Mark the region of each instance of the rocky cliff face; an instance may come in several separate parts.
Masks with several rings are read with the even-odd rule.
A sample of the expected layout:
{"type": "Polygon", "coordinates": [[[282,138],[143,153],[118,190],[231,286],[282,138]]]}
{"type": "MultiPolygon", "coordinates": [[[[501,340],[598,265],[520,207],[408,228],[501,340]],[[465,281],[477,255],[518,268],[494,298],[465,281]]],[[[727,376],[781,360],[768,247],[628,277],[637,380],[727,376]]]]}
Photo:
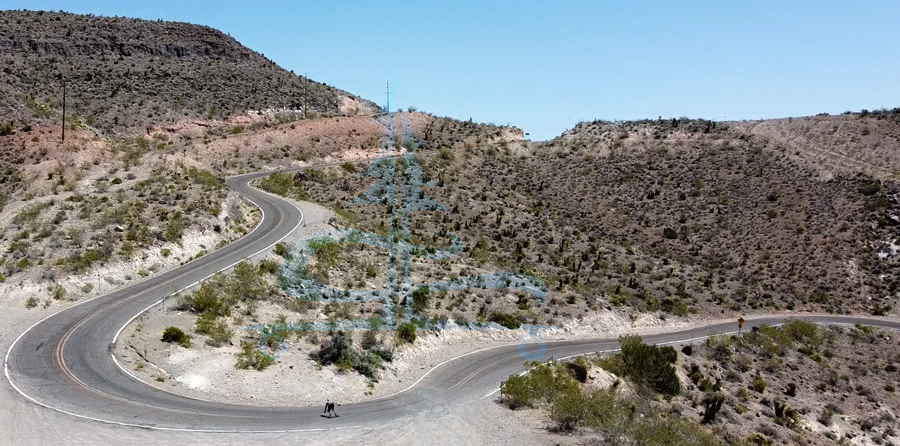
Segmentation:
{"type": "Polygon", "coordinates": [[[209,27],[183,23],[46,12],[2,11],[0,15],[0,69],[4,73],[0,86],[0,113],[6,121],[61,117],[63,78],[66,82],[68,115],[74,122],[111,131],[162,124],[186,118],[219,118],[249,110],[300,109],[305,103],[309,111],[322,115],[338,115],[348,99],[358,105],[353,110],[360,112],[377,110],[375,104],[328,85],[297,76],[217,30],[209,27]]]}

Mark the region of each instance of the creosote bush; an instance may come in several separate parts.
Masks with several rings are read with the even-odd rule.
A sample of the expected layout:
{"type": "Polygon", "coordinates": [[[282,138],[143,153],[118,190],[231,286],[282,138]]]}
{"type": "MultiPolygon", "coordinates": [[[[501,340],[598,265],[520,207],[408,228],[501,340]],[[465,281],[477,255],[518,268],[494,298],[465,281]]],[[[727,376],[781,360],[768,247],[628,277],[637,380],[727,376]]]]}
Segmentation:
{"type": "Polygon", "coordinates": [[[355,370],[362,375],[376,381],[378,372],[382,367],[383,360],[390,362],[393,358],[392,353],[378,345],[377,341],[370,344],[370,350],[363,352],[356,350],[353,346],[352,339],[345,333],[341,331],[334,331],[330,338],[322,342],[319,350],[310,354],[311,358],[323,365],[336,365],[339,371],[355,370]]]}
{"type": "Polygon", "coordinates": [[[515,318],[515,316],[507,313],[497,312],[492,312],[488,321],[497,323],[500,325],[510,329],[518,329],[522,324],[515,318]]]}
{"type": "Polygon", "coordinates": [[[190,347],[191,343],[191,336],[186,334],[184,331],[177,327],[169,326],[164,331],[161,340],[164,342],[172,343],[176,343],[185,348],[190,347]]]}
{"type": "Polygon", "coordinates": [[[527,407],[542,407],[547,409],[556,430],[570,431],[582,426],[598,430],[604,434],[608,443],[614,445],[628,445],[632,444],[693,446],[698,445],[717,445],[721,444],[710,432],[694,423],[681,419],[678,415],[655,409],[645,399],[632,399],[618,394],[615,387],[607,389],[592,389],[583,387],[573,372],[591,366],[584,358],[578,358],[573,362],[578,366],[572,367],[568,362],[548,363],[531,362],[526,364],[528,371],[523,375],[512,375],[502,383],[500,401],[512,409],[527,407]]]}
{"type": "Polygon", "coordinates": [[[406,322],[401,324],[398,330],[397,334],[398,338],[401,342],[408,343],[414,343],[417,338],[417,333],[416,335],[417,328],[416,324],[412,322],[406,322]]]}
{"type": "Polygon", "coordinates": [[[659,347],[645,344],[640,336],[631,335],[620,337],[621,353],[597,360],[603,368],[617,375],[629,377],[636,383],[647,387],[659,393],[670,396],[678,395],[681,390],[681,385],[673,365],[677,359],[677,352],[670,346],[659,347]]]}
{"type": "Polygon", "coordinates": [[[241,352],[238,356],[236,364],[236,368],[241,369],[253,369],[259,371],[261,371],[274,363],[274,358],[271,356],[260,351],[255,344],[249,342],[241,341],[241,352]]]}
{"type": "Polygon", "coordinates": [[[210,337],[209,345],[218,346],[225,342],[229,342],[232,336],[232,332],[228,327],[227,323],[214,313],[205,313],[199,316],[196,323],[195,331],[200,334],[204,334],[210,337]]]}

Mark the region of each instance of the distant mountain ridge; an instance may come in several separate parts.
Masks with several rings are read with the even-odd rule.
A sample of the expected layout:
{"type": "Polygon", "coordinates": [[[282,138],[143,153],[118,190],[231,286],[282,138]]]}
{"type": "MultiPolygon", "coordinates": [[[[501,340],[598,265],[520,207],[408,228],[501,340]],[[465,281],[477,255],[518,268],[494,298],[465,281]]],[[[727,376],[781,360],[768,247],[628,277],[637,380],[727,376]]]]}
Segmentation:
{"type": "Polygon", "coordinates": [[[219,118],[249,110],[282,109],[300,109],[306,103],[309,111],[321,115],[368,113],[378,110],[376,104],[334,87],[298,76],[280,67],[272,61],[242,45],[233,38],[213,28],[185,23],[37,11],[0,11],[0,66],[4,80],[0,82],[0,113],[6,121],[51,117],[60,119],[62,109],[62,78],[66,78],[68,118],[99,128],[111,130],[162,124],[188,118],[219,118]]]}

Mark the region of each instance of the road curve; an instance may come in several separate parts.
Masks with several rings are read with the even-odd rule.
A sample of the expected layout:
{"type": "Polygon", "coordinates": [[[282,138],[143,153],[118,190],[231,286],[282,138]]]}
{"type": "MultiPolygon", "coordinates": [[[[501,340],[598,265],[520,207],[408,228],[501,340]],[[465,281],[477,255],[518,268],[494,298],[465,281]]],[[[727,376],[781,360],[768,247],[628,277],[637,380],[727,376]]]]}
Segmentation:
{"type": "MultiPolygon", "coordinates": [[[[491,394],[503,379],[524,369],[517,344],[479,350],[447,361],[435,367],[405,391],[379,399],[343,406],[340,418],[328,419],[320,417],[322,407],[261,407],[209,402],[168,393],[138,380],[123,372],[115,363],[110,353],[115,335],[129,320],[174,290],[187,286],[272,245],[294,231],[302,220],[302,213],[290,202],[252,188],[249,182],[268,173],[255,173],[228,178],[226,184],[261,208],[264,217],[255,230],[238,241],[176,269],[128,287],[78,304],[54,314],[32,326],[13,343],[6,355],[5,376],[18,392],[36,404],[75,416],[110,423],[156,429],[220,432],[279,432],[316,430],[380,424],[406,416],[472,401],[491,394]]],[[[543,358],[557,358],[618,348],[617,339],[604,339],[548,342],[543,358]]],[[[647,343],[676,343],[716,333],[734,332],[737,323],[729,321],[681,331],[643,336],[647,343]]],[[[853,324],[857,323],[900,330],[900,320],[859,316],[805,315],[804,319],[820,323],[853,324]]],[[[788,317],[780,316],[747,317],[745,329],[762,324],[779,324],[788,317]]]]}

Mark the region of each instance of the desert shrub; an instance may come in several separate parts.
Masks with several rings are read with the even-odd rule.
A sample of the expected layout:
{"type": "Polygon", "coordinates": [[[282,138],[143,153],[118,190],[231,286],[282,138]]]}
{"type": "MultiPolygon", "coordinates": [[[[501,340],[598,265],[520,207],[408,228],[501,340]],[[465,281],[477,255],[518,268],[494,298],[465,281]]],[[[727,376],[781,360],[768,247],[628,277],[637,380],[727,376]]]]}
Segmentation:
{"type": "Polygon", "coordinates": [[[603,356],[598,356],[594,361],[607,372],[620,376],[626,376],[626,366],[620,354],[613,354],[615,355],[603,356]]]}
{"type": "Polygon", "coordinates": [[[260,274],[277,274],[280,265],[277,261],[271,260],[263,260],[259,262],[258,267],[260,274]]]}
{"type": "Polygon", "coordinates": [[[255,344],[243,341],[241,343],[241,352],[238,356],[236,364],[236,368],[243,369],[253,369],[260,371],[273,364],[274,362],[274,357],[260,351],[255,344]]]}
{"type": "Polygon", "coordinates": [[[515,316],[507,313],[497,312],[493,312],[490,316],[489,321],[497,323],[500,325],[510,329],[517,329],[522,325],[515,317],[515,316]]]}
{"type": "Polygon", "coordinates": [[[522,375],[512,375],[505,381],[501,382],[501,401],[512,409],[524,407],[535,407],[538,403],[545,402],[551,403],[565,393],[577,390],[580,394],[580,386],[578,382],[572,375],[565,363],[542,363],[534,361],[526,364],[527,372],[522,375]]]}
{"type": "Polygon", "coordinates": [[[106,256],[102,252],[94,250],[87,250],[82,254],[74,253],[66,260],[66,264],[69,265],[72,270],[77,273],[81,273],[90,268],[92,264],[106,259],[106,256]]]}
{"type": "Polygon", "coordinates": [[[412,296],[414,309],[417,314],[421,314],[427,309],[430,298],[431,291],[429,285],[424,285],[419,287],[412,292],[412,296]]]}
{"type": "Polygon", "coordinates": [[[751,445],[760,446],[770,446],[774,444],[772,440],[763,434],[758,432],[748,435],[746,442],[751,445]]]}
{"type": "MultiPolygon", "coordinates": [[[[596,410],[598,405],[596,400],[598,396],[606,396],[611,394],[607,392],[598,392],[586,393],[577,385],[572,386],[564,386],[551,402],[550,407],[549,415],[555,424],[557,429],[563,431],[570,431],[582,424],[588,424],[590,419],[597,415],[606,412],[603,410],[596,410]]],[[[604,403],[612,398],[603,398],[604,403]]],[[[610,407],[612,404],[601,404],[604,406],[610,407]]]]}
{"type": "Polygon", "coordinates": [[[400,341],[406,343],[414,343],[417,338],[417,333],[416,335],[417,327],[415,323],[409,322],[405,322],[399,326],[397,336],[400,341]]]}
{"type": "Polygon", "coordinates": [[[366,350],[370,350],[380,344],[377,337],[377,332],[373,330],[368,330],[363,334],[363,338],[361,343],[361,347],[366,350]]]}
{"type": "MultiPolygon", "coordinates": [[[[260,188],[267,192],[277,195],[283,196],[287,196],[290,191],[294,186],[294,180],[293,175],[287,173],[277,172],[273,172],[272,174],[260,180],[259,184],[260,188]]],[[[276,254],[278,249],[278,245],[276,245],[276,254]]]]}
{"type": "Polygon", "coordinates": [[[26,300],[25,304],[26,308],[31,309],[37,307],[38,303],[38,299],[33,296],[31,296],[26,300]]]}
{"type": "Polygon", "coordinates": [[[164,342],[172,343],[176,343],[185,348],[190,347],[191,343],[190,340],[191,336],[187,335],[184,331],[179,328],[172,326],[168,326],[170,327],[165,328],[161,340],[164,342]]]}
{"type": "Polygon", "coordinates": [[[195,331],[200,334],[204,334],[210,337],[212,345],[218,346],[225,342],[229,342],[233,334],[224,320],[220,320],[218,316],[214,313],[205,313],[200,315],[196,322],[195,331]]]}
{"type": "Polygon", "coordinates": [[[167,241],[178,243],[180,244],[184,229],[184,223],[180,212],[176,211],[168,221],[164,231],[164,234],[167,241]]]}
{"type": "Polygon", "coordinates": [[[389,351],[381,349],[374,349],[366,353],[362,353],[353,348],[351,339],[342,331],[334,331],[330,339],[325,340],[321,345],[319,350],[310,354],[311,358],[323,365],[336,365],[340,371],[354,370],[367,378],[375,379],[382,366],[382,361],[390,361],[394,358],[389,351]]]}
{"type": "Polygon", "coordinates": [[[710,393],[706,395],[702,402],[704,409],[703,418],[701,422],[704,424],[708,424],[714,421],[717,414],[724,402],[725,398],[721,393],[716,392],[714,393],[710,393]]]}
{"type": "Polygon", "coordinates": [[[818,346],[820,343],[820,338],[818,326],[815,324],[807,321],[799,320],[794,320],[784,324],[780,329],[795,342],[799,342],[813,346],[818,346]]]}
{"type": "MultiPolygon", "coordinates": [[[[187,171],[187,175],[194,183],[202,186],[204,190],[214,190],[220,188],[225,183],[222,179],[216,176],[210,171],[203,169],[198,169],[194,167],[190,167],[187,171]]],[[[214,215],[218,215],[217,211],[214,215]]]]}
{"type": "Polygon", "coordinates": [[[54,284],[49,286],[48,290],[50,294],[54,300],[60,300],[64,299],[67,295],[67,291],[65,287],[59,284],[54,284]]]}
{"type": "Polygon", "coordinates": [[[785,394],[791,397],[795,397],[796,395],[797,385],[794,383],[789,383],[785,392],[785,394]]]}
{"type": "Polygon", "coordinates": [[[764,393],[766,389],[767,385],[764,379],[761,375],[756,375],[752,380],[750,386],[751,389],[759,393],[764,393]]]}
{"type": "Polygon", "coordinates": [[[231,316],[230,306],[220,289],[212,283],[206,282],[201,285],[200,289],[182,298],[181,307],[186,310],[199,314],[209,313],[218,316],[231,316]]]}
{"type": "Polygon", "coordinates": [[[704,342],[704,346],[709,349],[712,357],[722,364],[727,364],[733,359],[735,338],[725,335],[714,335],[707,338],[704,342]]]}
{"type": "Polygon", "coordinates": [[[247,261],[243,261],[236,265],[232,273],[230,280],[228,280],[226,286],[231,298],[235,300],[255,300],[260,298],[264,290],[264,282],[260,276],[259,269],[247,261]]]}
{"type": "Polygon", "coordinates": [[[534,387],[530,378],[525,375],[512,375],[506,381],[501,382],[501,398],[506,405],[511,409],[515,410],[524,407],[533,407],[538,398],[537,390],[534,387]]]}
{"type": "Polygon", "coordinates": [[[282,257],[286,257],[290,249],[290,246],[286,243],[282,242],[275,245],[274,250],[275,254],[280,256],[282,257]]]}
{"type": "Polygon", "coordinates": [[[676,395],[680,393],[681,387],[673,365],[674,359],[677,359],[677,353],[671,348],[646,345],[640,336],[632,335],[620,337],[621,351],[620,355],[623,363],[624,375],[632,378],[635,382],[648,387],[660,393],[667,395],[676,395]]]}
{"type": "Polygon", "coordinates": [[[545,406],[549,411],[548,415],[558,430],[567,431],[585,425],[603,432],[610,444],[617,445],[629,444],[701,445],[721,445],[712,434],[691,421],[681,419],[678,415],[659,411],[642,399],[631,400],[620,397],[614,389],[585,390],[572,374],[572,368],[566,363],[544,363],[532,362],[525,365],[529,369],[524,375],[512,375],[502,383],[500,401],[512,409],[545,406]]]}
{"type": "Polygon", "coordinates": [[[378,347],[370,350],[370,354],[380,357],[383,361],[390,362],[393,360],[393,352],[382,347],[378,347]]]}

